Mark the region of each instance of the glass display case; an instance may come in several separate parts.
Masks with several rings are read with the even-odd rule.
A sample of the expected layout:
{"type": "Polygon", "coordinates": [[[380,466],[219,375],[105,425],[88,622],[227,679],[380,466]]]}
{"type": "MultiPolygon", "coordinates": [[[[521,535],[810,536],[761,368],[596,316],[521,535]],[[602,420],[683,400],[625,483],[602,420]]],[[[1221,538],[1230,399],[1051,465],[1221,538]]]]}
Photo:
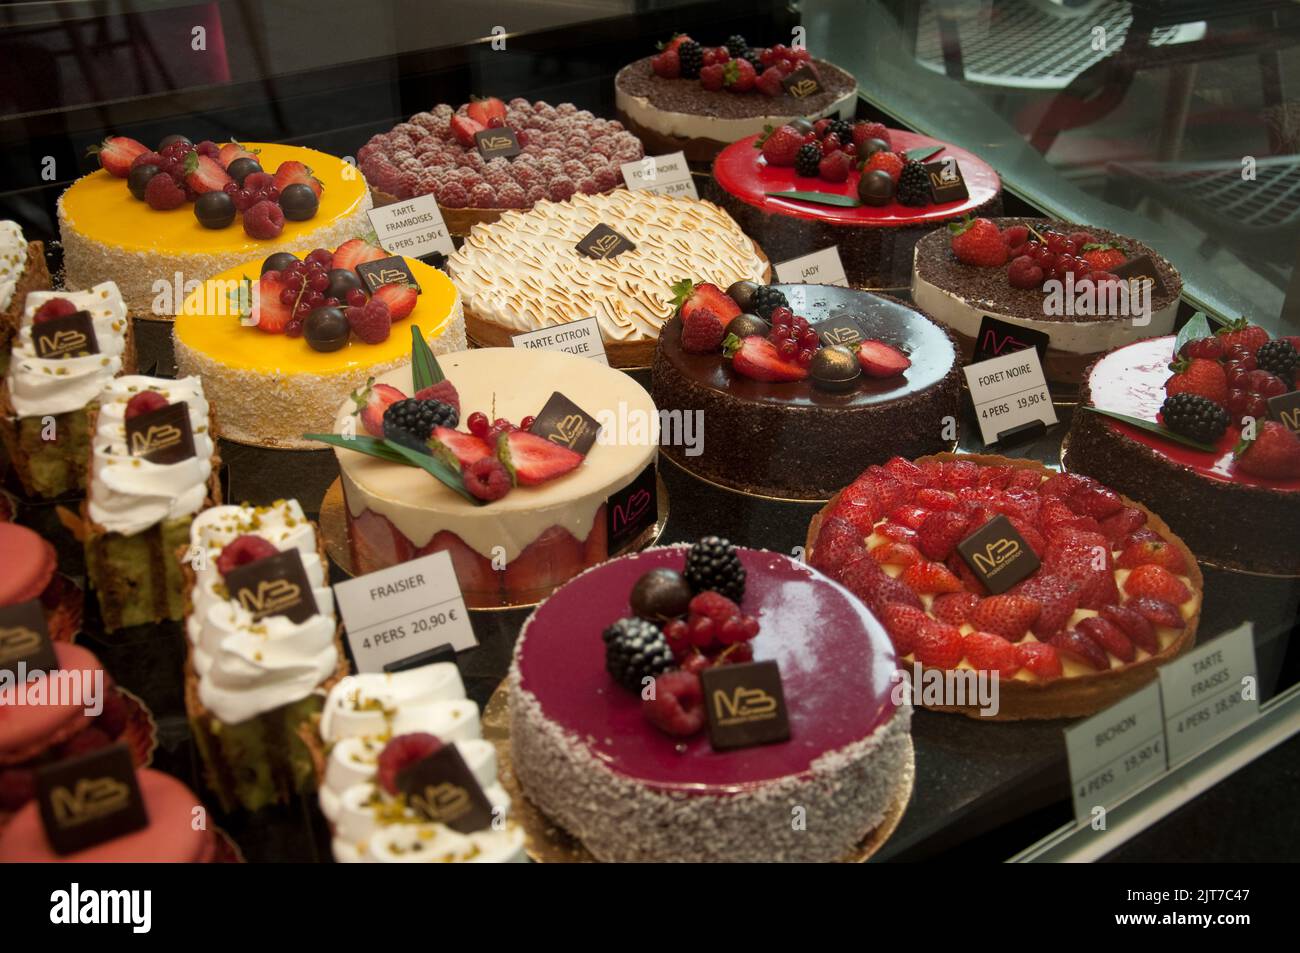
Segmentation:
{"type": "Polygon", "coordinates": [[[1300,832],[1285,794],[1300,731],[1295,629],[1300,601],[1300,313],[1296,6],[1272,0],[812,0],[748,3],[611,0],[356,4],[162,1],[130,4],[30,3],[0,7],[0,325],[3,482],[0,565],[0,710],[0,860],[288,861],[1265,860],[1294,858],[1300,832]],[[58,797],[98,771],[117,777],[129,794],[94,831],[59,820],[58,797]],[[103,704],[26,698],[35,672],[83,673],[103,704]],[[179,839],[166,822],[201,806],[210,820],[179,839]],[[1187,846],[1210,814],[1223,836],[1187,846]]]}

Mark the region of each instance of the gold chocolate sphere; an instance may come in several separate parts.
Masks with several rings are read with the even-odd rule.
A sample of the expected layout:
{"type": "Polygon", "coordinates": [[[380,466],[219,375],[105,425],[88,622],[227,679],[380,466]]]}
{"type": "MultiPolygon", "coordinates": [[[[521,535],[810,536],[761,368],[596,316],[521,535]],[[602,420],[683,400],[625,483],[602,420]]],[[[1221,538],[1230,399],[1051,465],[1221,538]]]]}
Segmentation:
{"type": "Polygon", "coordinates": [[[820,348],[815,354],[809,367],[810,374],[815,385],[826,390],[839,391],[851,389],[856,383],[862,372],[853,349],[843,345],[835,345],[820,348]]]}

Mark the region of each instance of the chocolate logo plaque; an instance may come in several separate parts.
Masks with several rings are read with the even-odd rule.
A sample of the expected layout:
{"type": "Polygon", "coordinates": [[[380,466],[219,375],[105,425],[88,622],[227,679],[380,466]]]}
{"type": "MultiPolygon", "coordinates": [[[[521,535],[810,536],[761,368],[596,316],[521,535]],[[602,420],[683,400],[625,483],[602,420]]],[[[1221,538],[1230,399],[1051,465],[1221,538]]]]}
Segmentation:
{"type": "Polygon", "coordinates": [[[793,97],[801,99],[821,92],[823,88],[816,73],[806,63],[782,79],[782,84],[787,92],[793,97]]]}
{"type": "Polygon", "coordinates": [[[1152,284],[1151,293],[1153,297],[1164,295],[1166,287],[1152,258],[1148,255],[1139,255],[1111,269],[1111,273],[1126,281],[1132,291],[1135,283],[1149,280],[1152,284]]]}
{"type": "Polygon", "coordinates": [[[48,634],[47,622],[39,599],[0,608],[0,671],[10,671],[17,679],[21,663],[27,673],[54,671],[58,669],[57,657],[48,634]]]}
{"type": "Polygon", "coordinates": [[[645,468],[632,483],[610,496],[606,503],[607,541],[608,553],[613,554],[632,544],[643,532],[655,524],[658,518],[657,478],[654,463],[645,468]]]}
{"type": "Polygon", "coordinates": [[[623,235],[604,223],[600,223],[575,245],[577,251],[593,260],[602,260],[615,259],[618,255],[636,248],[635,244],[623,235]]]}
{"type": "Polygon", "coordinates": [[[975,345],[973,363],[1004,355],[1008,353],[1033,347],[1037,349],[1040,362],[1045,361],[1047,351],[1050,341],[1050,334],[999,319],[986,314],[982,319],[975,345]]]}
{"type": "Polygon", "coordinates": [[[812,329],[817,333],[823,345],[827,346],[842,345],[854,348],[868,337],[858,317],[847,314],[840,314],[825,319],[812,325],[812,329]]]}
{"type": "Polygon", "coordinates": [[[929,178],[932,201],[936,204],[965,200],[970,196],[958,163],[954,158],[950,157],[925,164],[924,168],[929,178]]]}
{"type": "Polygon", "coordinates": [[[295,623],[302,623],[318,612],[312,588],[306,575],[299,550],[295,548],[232,569],[224,578],[230,597],[253,615],[255,622],[273,615],[283,615],[295,623]]]}
{"type": "Polygon", "coordinates": [[[186,401],[171,404],[126,420],[125,425],[128,452],[133,456],[161,465],[174,464],[195,456],[196,452],[186,401]]]}
{"type": "Polygon", "coordinates": [[[1268,399],[1268,411],[1269,417],[1283,425],[1293,432],[1300,434],[1300,391],[1292,391],[1268,399]]]}
{"type": "Polygon", "coordinates": [[[92,355],[100,352],[91,314],[84,309],[71,314],[36,323],[31,326],[32,345],[37,358],[51,359],[92,355]]]}
{"type": "Polygon", "coordinates": [[[61,761],[37,769],[36,782],[38,807],[48,841],[57,854],[67,855],[144,828],[148,823],[148,817],[139,787],[129,748],[125,743],[119,743],[82,756],[61,761]]]}
{"type": "Polygon", "coordinates": [[[596,441],[600,427],[596,419],[582,409],[560,392],[554,392],[534,420],[529,432],[585,456],[596,441]]]}
{"type": "Polygon", "coordinates": [[[960,542],[957,547],[959,553],[992,595],[1001,594],[1033,573],[1040,565],[1039,559],[1005,515],[1000,514],[960,542]]]}
{"type": "Polygon", "coordinates": [[[727,750],[786,741],[790,736],[789,715],[785,703],[779,666],[774,660],[711,667],[700,673],[711,745],[716,750],[727,750]]]}
{"type": "Polygon", "coordinates": [[[475,132],[475,140],[479,153],[485,161],[498,157],[510,158],[520,153],[521,149],[514,130],[504,126],[482,130],[475,132]]]}
{"type": "Polygon", "coordinates": [[[492,807],[473,774],[454,744],[446,744],[437,752],[400,770],[397,776],[397,788],[405,795],[407,803],[421,817],[447,826],[456,831],[466,834],[489,828],[493,819],[492,807]]]}
{"type": "Polygon", "coordinates": [[[379,260],[361,263],[356,266],[355,271],[366,290],[371,293],[384,284],[408,285],[415,288],[417,295],[421,290],[417,280],[403,257],[399,256],[391,256],[379,260]]]}

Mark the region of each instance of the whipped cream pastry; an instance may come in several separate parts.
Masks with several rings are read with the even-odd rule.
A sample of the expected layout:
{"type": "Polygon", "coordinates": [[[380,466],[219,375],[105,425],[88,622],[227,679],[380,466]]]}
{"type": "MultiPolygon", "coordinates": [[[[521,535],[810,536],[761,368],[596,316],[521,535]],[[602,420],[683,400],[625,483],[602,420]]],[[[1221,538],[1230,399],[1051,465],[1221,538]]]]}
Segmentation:
{"type": "Polygon", "coordinates": [[[13,301],[13,297],[27,264],[28,243],[17,223],[4,219],[0,224],[0,311],[7,310],[13,301]]]}
{"type": "Polygon", "coordinates": [[[508,211],[496,222],[475,226],[461,248],[448,259],[448,270],[466,302],[466,308],[478,318],[520,333],[595,316],[606,342],[653,341],[675,310],[671,286],[685,278],[725,287],[740,279],[763,281],[766,265],[755,245],[722,209],[706,201],[618,189],[605,194],[579,194],[564,202],[540,202],[529,211],[508,211]],[[606,224],[636,246],[609,259],[592,259],[575,248],[598,224],[606,224]]]}
{"type": "Polygon", "coordinates": [[[94,524],[109,532],[132,535],[163,521],[189,516],[201,509],[208,494],[214,444],[208,429],[208,407],[199,378],[189,377],[171,380],[129,374],[107,382],[99,397],[99,415],[93,440],[91,485],[87,497],[89,515],[94,524]],[[177,463],[157,464],[129,454],[125,426],[125,407],[132,397],[144,390],[157,391],[171,403],[186,402],[196,454],[177,463]]]}
{"type": "Polygon", "coordinates": [[[191,661],[199,680],[199,697],[204,706],[225,723],[236,724],[306,697],[336,669],[338,661],[335,608],[327,570],[318,550],[316,531],[296,500],[282,501],[267,506],[225,505],[207,509],[191,524],[191,563],[195,573],[191,612],[185,623],[191,646],[191,661]],[[224,546],[236,537],[248,534],[261,536],[283,552],[298,549],[318,612],[299,624],[278,614],[254,623],[251,613],[229,598],[216,562],[224,546]]]}
{"type": "Polygon", "coordinates": [[[84,408],[99,396],[105,385],[122,370],[128,319],[125,305],[116,285],[110,280],[85,291],[73,292],[38,291],[27,295],[19,333],[14,343],[8,378],[10,401],[19,418],[66,413],[84,408]],[[51,298],[66,298],[91,315],[100,353],[52,358],[37,358],[32,339],[33,317],[38,309],[51,298]]]}
{"type": "Polygon", "coordinates": [[[328,693],[319,728],[328,750],[325,777],[320,788],[321,809],[335,830],[331,849],[338,862],[513,862],[525,860],[523,830],[508,819],[511,800],[498,781],[495,746],[482,738],[478,708],[467,699],[458,669],[454,663],[438,663],[399,673],[368,673],[345,677],[328,693]],[[454,744],[499,818],[489,829],[463,834],[422,818],[376,784],[377,760],[391,737],[416,732],[432,734],[445,744],[454,744]]]}

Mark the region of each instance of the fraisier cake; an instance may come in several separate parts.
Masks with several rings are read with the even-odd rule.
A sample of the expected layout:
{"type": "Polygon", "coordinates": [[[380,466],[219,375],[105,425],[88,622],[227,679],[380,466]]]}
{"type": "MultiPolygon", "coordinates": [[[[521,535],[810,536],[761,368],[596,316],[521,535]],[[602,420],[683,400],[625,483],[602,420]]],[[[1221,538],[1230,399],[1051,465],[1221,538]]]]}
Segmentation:
{"type": "Polygon", "coordinates": [[[268,143],[189,144],[183,137],[168,136],[157,153],[126,137],[111,137],[100,150],[101,169],[78,179],[58,200],[58,214],[67,288],[83,289],[109,279],[117,282],[131,314],[171,319],[196,283],[233,267],[282,249],[333,247],[369,228],[366,212],[373,205],[363,177],[345,161],[312,149],[268,143]],[[174,168],[175,177],[165,171],[144,174],[139,166],[174,168]]]}
{"type": "Polygon", "coordinates": [[[847,858],[908,797],[911,781],[910,705],[894,701],[896,657],[880,624],[849,593],[817,571],[776,553],[732,547],[711,537],[695,545],[652,549],[593,568],[555,593],[534,612],[520,634],[509,676],[510,742],[514,770],[528,799],[602,861],[820,862],[847,858]],[[789,740],[716,751],[707,736],[699,672],[746,658],[777,662],[789,723],[789,740]],[[697,610],[712,612],[743,612],[741,619],[711,627],[732,645],[679,649],[670,634],[678,626],[695,633],[697,610]],[[711,565],[732,567],[725,577],[692,572],[697,550],[711,565]],[[643,577],[665,580],[659,596],[644,600],[643,577]],[[791,823],[793,805],[803,808],[807,828],[791,823]],[[643,703],[642,684],[654,677],[654,699],[643,703]],[[670,622],[652,623],[648,615],[676,617],[670,622]],[[727,588],[733,601],[707,586],[727,588]]]}
{"type": "Polygon", "coordinates": [[[448,270],[464,299],[468,335],[483,346],[510,346],[512,336],[595,316],[611,363],[616,366],[643,366],[649,364],[659,332],[675,310],[670,286],[687,275],[725,287],[740,279],[764,281],[770,270],[762,252],[720,208],[705,201],[664,196],[645,191],[618,190],[604,195],[577,196],[566,202],[541,202],[529,212],[508,212],[493,224],[476,226],[459,250],[448,259],[448,270]],[[634,245],[607,258],[591,258],[575,247],[599,225],[610,227],[634,245]]]}

